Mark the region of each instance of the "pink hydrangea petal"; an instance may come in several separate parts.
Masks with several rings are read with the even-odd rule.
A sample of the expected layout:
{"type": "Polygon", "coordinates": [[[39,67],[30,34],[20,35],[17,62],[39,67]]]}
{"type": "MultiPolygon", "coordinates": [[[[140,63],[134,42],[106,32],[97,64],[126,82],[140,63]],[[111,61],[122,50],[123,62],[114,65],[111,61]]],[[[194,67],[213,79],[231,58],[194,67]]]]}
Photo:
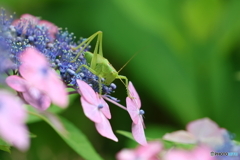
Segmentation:
{"type": "Polygon", "coordinates": [[[47,28],[48,28],[49,34],[50,32],[50,36],[53,40],[55,37],[55,35],[58,31],[58,27],[52,23],[48,21],[44,20],[42,20],[37,24],[40,25],[41,25],[47,28]]]}
{"type": "Polygon", "coordinates": [[[7,76],[6,81],[7,85],[14,89],[15,90],[19,92],[23,92],[26,91],[26,81],[22,78],[18,76],[14,75],[12,75],[8,77],[7,76]]]}
{"type": "Polygon", "coordinates": [[[147,145],[143,146],[139,146],[135,149],[124,149],[120,151],[117,155],[117,160],[133,160],[137,159],[146,160],[159,160],[158,155],[162,149],[163,147],[161,143],[157,141],[151,141],[153,142],[149,142],[147,145]]]}
{"type": "Polygon", "coordinates": [[[67,107],[68,103],[68,96],[65,85],[64,84],[58,76],[53,70],[51,73],[50,71],[48,78],[48,82],[45,84],[47,85],[46,88],[41,89],[46,91],[45,92],[51,99],[53,103],[61,107],[67,107]]]}
{"type": "Polygon", "coordinates": [[[39,22],[39,18],[36,17],[30,14],[24,14],[22,15],[21,15],[20,19],[25,19],[31,22],[32,23],[37,24],[39,22]]]}
{"type": "Polygon", "coordinates": [[[119,152],[118,152],[116,156],[117,160],[132,160],[136,159],[136,155],[134,150],[128,149],[124,149],[122,150],[119,152]]]}
{"type": "Polygon", "coordinates": [[[26,30],[29,24],[36,25],[38,24],[39,20],[40,19],[32,15],[28,14],[24,14],[19,18],[21,19],[14,20],[12,24],[14,26],[20,25],[19,24],[21,21],[22,23],[20,24],[24,26],[22,26],[23,28],[23,33],[26,33],[26,30]]]}
{"type": "Polygon", "coordinates": [[[208,118],[204,118],[202,119],[201,119],[191,122],[187,125],[187,131],[188,131],[194,135],[199,138],[202,137],[212,136],[221,134],[220,131],[220,130],[217,124],[208,118]]]}
{"type": "Polygon", "coordinates": [[[170,150],[165,157],[165,160],[216,160],[215,157],[214,157],[210,155],[211,152],[212,151],[207,148],[202,146],[198,147],[190,151],[182,150],[170,150]]]}
{"type": "Polygon", "coordinates": [[[50,34],[51,39],[53,40],[55,37],[55,35],[58,31],[58,27],[52,23],[48,21],[44,20],[40,20],[39,18],[29,14],[24,14],[19,18],[21,19],[14,20],[12,24],[12,25],[16,26],[20,24],[20,21],[22,26],[23,24],[23,33],[25,33],[27,28],[29,24],[34,25],[38,25],[43,26],[47,28],[50,34]]]}
{"type": "Polygon", "coordinates": [[[163,146],[160,142],[156,141],[151,141],[153,142],[149,142],[147,145],[143,146],[139,146],[136,150],[137,151],[135,151],[137,155],[143,159],[150,160],[156,160],[158,159],[157,156],[160,152],[162,150],[163,146]]]}
{"type": "Polygon", "coordinates": [[[135,101],[136,105],[136,106],[139,110],[141,106],[141,104],[140,98],[137,92],[132,83],[133,82],[129,82],[128,89],[130,93],[130,96],[134,98],[133,100],[135,101]]]}
{"type": "Polygon", "coordinates": [[[27,128],[23,123],[22,125],[18,125],[14,126],[14,129],[15,137],[16,138],[12,139],[12,144],[18,148],[24,151],[26,151],[29,147],[30,142],[29,137],[29,133],[27,128]]]}
{"type": "Polygon", "coordinates": [[[19,149],[23,151],[25,151],[29,146],[29,139],[28,132],[26,126],[22,123],[15,122],[11,122],[11,119],[7,119],[3,120],[1,118],[0,127],[0,134],[3,139],[10,144],[15,146],[19,149]]]}
{"type": "Polygon", "coordinates": [[[99,134],[103,136],[104,137],[111,139],[117,142],[118,140],[116,136],[114,134],[112,130],[112,128],[107,118],[100,112],[101,114],[101,123],[95,123],[95,126],[99,134]]]}
{"type": "Polygon", "coordinates": [[[25,63],[28,65],[33,66],[33,68],[38,68],[42,66],[48,66],[48,62],[45,56],[39,51],[35,48],[31,47],[27,47],[29,48],[26,48],[22,54],[21,53],[20,59],[23,65],[25,65],[25,63]]]}
{"type": "Polygon", "coordinates": [[[0,91],[0,100],[1,104],[0,111],[0,136],[7,142],[15,146],[19,149],[23,151],[27,149],[29,145],[29,141],[28,132],[26,127],[24,124],[24,122],[27,116],[26,112],[23,108],[22,103],[18,98],[5,91],[0,91]]]}
{"type": "Polygon", "coordinates": [[[204,146],[199,146],[199,147],[193,150],[192,157],[196,158],[196,159],[211,160],[216,160],[215,157],[211,156],[210,157],[210,152],[211,154],[212,150],[204,146]]]}
{"type": "Polygon", "coordinates": [[[45,71],[45,72],[49,71],[50,68],[47,60],[39,51],[34,48],[27,48],[21,55],[20,60],[22,64],[21,65],[19,68],[19,70],[21,74],[27,81],[35,86],[37,86],[44,85],[46,81],[47,75],[48,74],[43,72],[45,71]]]}
{"type": "Polygon", "coordinates": [[[200,143],[205,144],[209,146],[214,148],[214,147],[222,145],[224,142],[224,133],[225,133],[223,129],[219,128],[217,124],[208,118],[204,118],[202,119],[201,119],[191,122],[187,125],[187,131],[188,131],[194,135],[198,140],[200,143]]]}
{"type": "Polygon", "coordinates": [[[139,110],[136,106],[136,104],[131,98],[127,97],[126,100],[127,106],[127,110],[130,115],[131,119],[132,119],[133,123],[138,124],[139,122],[139,110]]]}
{"type": "Polygon", "coordinates": [[[168,133],[163,136],[163,139],[175,142],[181,143],[185,143],[192,144],[197,143],[197,138],[196,140],[195,136],[188,132],[183,130],[179,130],[181,131],[177,131],[170,133],[168,133]]]}
{"type": "MultiPolygon", "coordinates": [[[[111,115],[110,111],[109,106],[104,100],[101,96],[100,101],[103,106],[103,107],[100,111],[107,117],[105,118],[111,119],[111,115]]],[[[98,96],[99,96],[97,93],[95,94],[98,96]]]]}
{"type": "Polygon", "coordinates": [[[22,105],[23,105],[19,98],[18,98],[10,93],[6,91],[2,91],[1,89],[0,93],[1,109],[0,115],[1,114],[0,118],[4,116],[11,117],[15,117],[13,118],[17,121],[24,121],[26,119],[27,115],[27,114],[23,108],[22,105]],[[12,107],[9,107],[10,106],[12,107]]]}
{"type": "Polygon", "coordinates": [[[139,144],[143,145],[147,145],[147,143],[144,131],[142,120],[137,124],[133,123],[132,124],[132,134],[134,138],[139,144]]]}
{"type": "Polygon", "coordinates": [[[42,88],[43,87],[42,85],[46,86],[44,84],[44,82],[41,75],[38,74],[38,70],[34,68],[29,65],[21,65],[19,69],[20,72],[23,77],[23,78],[27,80],[29,84],[31,84],[36,87],[42,88]]]}
{"type": "Polygon", "coordinates": [[[101,114],[103,113],[101,113],[96,105],[93,105],[89,103],[82,97],[81,98],[81,102],[83,109],[85,115],[91,120],[96,123],[100,123],[102,121],[101,114]]]}
{"type": "Polygon", "coordinates": [[[85,100],[92,104],[95,104],[99,102],[98,98],[96,97],[96,93],[94,91],[86,82],[79,80],[77,80],[77,83],[79,87],[79,90],[78,91],[85,100]]]}
{"type": "Polygon", "coordinates": [[[35,92],[39,92],[38,95],[34,94],[36,95],[32,95],[35,93],[32,93],[32,91],[23,92],[23,96],[26,101],[27,102],[32,106],[40,110],[45,110],[50,107],[51,103],[51,101],[49,97],[41,93],[37,90],[35,90],[35,92]]]}
{"type": "Polygon", "coordinates": [[[194,157],[191,157],[191,156],[188,152],[180,150],[170,150],[167,154],[165,158],[165,160],[190,160],[194,157]]]}
{"type": "Polygon", "coordinates": [[[57,33],[58,31],[58,27],[54,24],[50,22],[45,20],[41,20],[38,24],[38,25],[45,26],[47,29],[48,27],[49,32],[53,33],[57,33]]]}

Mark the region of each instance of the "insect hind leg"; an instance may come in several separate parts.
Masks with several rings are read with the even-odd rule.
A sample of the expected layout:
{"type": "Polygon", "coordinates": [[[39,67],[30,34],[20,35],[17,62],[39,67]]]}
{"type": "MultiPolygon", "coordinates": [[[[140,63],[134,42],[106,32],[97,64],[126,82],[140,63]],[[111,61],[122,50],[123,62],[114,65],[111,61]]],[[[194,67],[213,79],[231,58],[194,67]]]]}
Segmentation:
{"type": "Polygon", "coordinates": [[[102,31],[99,31],[95,33],[81,43],[76,47],[71,49],[76,50],[80,48],[82,49],[77,53],[77,54],[75,58],[71,61],[72,63],[75,62],[80,55],[89,45],[92,40],[97,36],[98,36],[97,41],[97,43],[95,47],[94,52],[95,53],[97,54],[98,51],[100,55],[103,55],[102,48],[102,31]]]}

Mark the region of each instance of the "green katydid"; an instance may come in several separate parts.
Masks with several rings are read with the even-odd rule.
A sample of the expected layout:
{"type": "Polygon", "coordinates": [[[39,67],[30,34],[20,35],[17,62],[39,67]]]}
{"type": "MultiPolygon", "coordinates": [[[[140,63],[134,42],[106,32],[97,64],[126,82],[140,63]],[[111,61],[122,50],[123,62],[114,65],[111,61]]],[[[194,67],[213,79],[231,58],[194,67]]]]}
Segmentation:
{"type": "MultiPolygon", "coordinates": [[[[83,67],[87,68],[88,70],[99,77],[99,92],[101,95],[102,91],[102,84],[109,85],[116,79],[125,80],[125,83],[122,83],[125,85],[126,89],[128,85],[128,80],[126,76],[121,75],[117,74],[120,73],[111,65],[107,59],[103,57],[102,46],[102,33],[103,32],[99,31],[94,34],[81,43],[80,45],[75,48],[73,48],[73,50],[77,50],[77,49],[81,48],[80,52],[77,55],[71,62],[75,62],[80,55],[82,51],[84,51],[91,41],[97,36],[97,40],[95,48],[93,53],[89,52],[88,51],[84,53],[84,56],[89,64],[90,64],[90,67],[86,65],[82,65],[78,68],[76,72],[78,73],[81,69],[83,67]],[[104,78],[104,81],[102,82],[102,78],[104,78]]],[[[129,94],[128,89],[127,91],[128,96],[129,94]]],[[[125,64],[120,70],[126,65],[126,64],[125,64]]]]}

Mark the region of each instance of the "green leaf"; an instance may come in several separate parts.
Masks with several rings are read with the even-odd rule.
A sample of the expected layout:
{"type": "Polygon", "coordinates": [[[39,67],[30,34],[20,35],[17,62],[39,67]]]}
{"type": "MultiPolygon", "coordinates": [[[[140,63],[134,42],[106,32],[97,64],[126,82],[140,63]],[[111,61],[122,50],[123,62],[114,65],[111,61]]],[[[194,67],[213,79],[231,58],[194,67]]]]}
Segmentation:
{"type": "MultiPolygon", "coordinates": [[[[133,134],[127,131],[117,130],[116,132],[132,140],[136,142],[132,135],[133,134]]],[[[155,140],[157,139],[147,137],[147,139],[146,137],[147,141],[155,140]]]]}
{"type": "Polygon", "coordinates": [[[29,137],[32,138],[36,138],[38,136],[32,133],[29,133],[29,137]]]}
{"type": "Polygon", "coordinates": [[[168,149],[172,148],[187,149],[189,150],[194,148],[196,145],[197,144],[189,144],[174,142],[173,141],[163,140],[162,138],[161,142],[163,143],[164,147],[164,148],[168,149]]]}
{"type": "Polygon", "coordinates": [[[11,153],[10,147],[12,147],[10,145],[1,139],[0,140],[0,150],[5,151],[9,153],[11,153]]]}
{"type": "Polygon", "coordinates": [[[240,142],[235,140],[232,141],[235,143],[235,144],[240,146],[240,142]]]}
{"type": "MultiPolygon", "coordinates": [[[[82,132],[76,127],[67,120],[61,117],[61,119],[59,116],[60,120],[67,131],[68,133],[67,135],[63,134],[57,130],[56,130],[58,133],[65,141],[70,146],[79,154],[85,159],[88,160],[100,160],[102,159],[94,149],[88,140],[82,132]]],[[[54,127],[53,125],[52,127],[54,127]]]]}
{"type": "Polygon", "coordinates": [[[133,140],[134,141],[135,141],[132,135],[132,133],[126,131],[118,130],[116,132],[128,138],[133,140]]]}
{"type": "Polygon", "coordinates": [[[34,116],[36,116],[45,121],[57,132],[68,145],[86,160],[102,160],[102,159],[94,149],[88,140],[82,132],[70,122],[66,119],[62,117],[49,113],[40,114],[36,112],[29,112],[29,114],[31,114],[34,116]]]}

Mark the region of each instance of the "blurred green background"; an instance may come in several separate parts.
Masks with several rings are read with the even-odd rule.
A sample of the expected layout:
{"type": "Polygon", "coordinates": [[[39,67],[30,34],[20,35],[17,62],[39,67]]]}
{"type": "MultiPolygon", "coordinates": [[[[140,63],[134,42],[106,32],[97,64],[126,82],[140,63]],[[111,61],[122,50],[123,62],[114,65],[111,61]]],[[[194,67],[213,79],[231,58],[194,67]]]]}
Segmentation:
{"type": "MultiPolygon", "coordinates": [[[[135,53],[139,54],[120,72],[132,81],[140,95],[142,103],[142,107],[145,111],[146,134],[150,137],[159,137],[165,133],[175,130],[184,129],[187,123],[198,118],[209,117],[223,127],[236,134],[236,139],[240,140],[240,129],[238,125],[240,121],[240,16],[240,0],[234,0],[157,0],[153,1],[141,0],[115,0],[111,1],[63,0],[0,0],[0,5],[5,8],[11,13],[16,11],[16,16],[26,13],[38,16],[72,32],[78,37],[87,37],[99,30],[104,31],[103,42],[104,55],[118,71],[135,53]]],[[[22,153],[14,149],[11,154],[0,152],[0,159],[7,160],[11,159],[16,160],[78,160],[82,159],[44,122],[38,122],[29,125],[30,131],[39,137],[31,139],[31,147],[28,152],[22,153]]],[[[134,146],[131,141],[121,135],[116,134],[120,142],[116,143],[100,136],[96,131],[93,123],[84,116],[77,96],[73,105],[61,114],[71,121],[83,131],[96,149],[104,159],[114,159],[116,153],[124,147],[134,146]]],[[[131,121],[127,113],[111,104],[112,119],[111,123],[114,130],[131,130],[131,121]]],[[[118,97],[125,106],[126,91],[121,82],[116,80],[118,88],[113,96],[118,97]]]]}

